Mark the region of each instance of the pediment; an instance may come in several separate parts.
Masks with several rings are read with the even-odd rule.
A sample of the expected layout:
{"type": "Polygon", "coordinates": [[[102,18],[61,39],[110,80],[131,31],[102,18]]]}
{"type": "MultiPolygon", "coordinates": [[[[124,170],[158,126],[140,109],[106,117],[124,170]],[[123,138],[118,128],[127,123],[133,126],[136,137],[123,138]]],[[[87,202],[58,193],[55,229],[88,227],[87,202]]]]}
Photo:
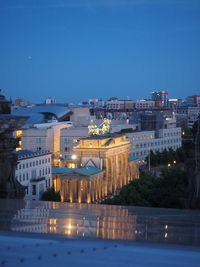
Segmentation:
{"type": "Polygon", "coordinates": [[[91,159],[89,159],[84,166],[85,167],[93,167],[97,168],[97,167],[93,160],[91,159]]]}

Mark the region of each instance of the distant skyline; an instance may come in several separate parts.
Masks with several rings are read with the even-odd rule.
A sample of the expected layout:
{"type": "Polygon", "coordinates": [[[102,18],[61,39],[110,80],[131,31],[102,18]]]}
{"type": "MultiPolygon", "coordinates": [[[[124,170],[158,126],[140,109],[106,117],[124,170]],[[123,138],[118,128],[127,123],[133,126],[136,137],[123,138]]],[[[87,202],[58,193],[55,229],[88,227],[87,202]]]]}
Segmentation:
{"type": "Polygon", "coordinates": [[[19,97],[34,103],[41,103],[48,97],[56,98],[57,102],[80,102],[92,98],[101,98],[105,100],[113,96],[126,100],[127,96],[134,100],[151,97],[151,92],[165,90],[169,92],[169,98],[180,98],[185,99],[187,95],[200,94],[200,0],[194,0],[16,0],[1,0],[0,11],[0,87],[6,97],[14,99],[19,97]]]}

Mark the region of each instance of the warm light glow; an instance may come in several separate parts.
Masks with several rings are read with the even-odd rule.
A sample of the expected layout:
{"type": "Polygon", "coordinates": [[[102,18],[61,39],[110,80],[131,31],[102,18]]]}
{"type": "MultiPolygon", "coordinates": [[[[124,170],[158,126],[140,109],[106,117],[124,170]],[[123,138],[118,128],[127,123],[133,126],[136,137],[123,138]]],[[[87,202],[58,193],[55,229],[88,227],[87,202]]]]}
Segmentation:
{"type": "Polygon", "coordinates": [[[169,163],[168,166],[169,167],[172,165],[169,163]]]}
{"type": "Polygon", "coordinates": [[[22,132],[23,131],[19,130],[17,131],[16,132],[16,137],[21,138],[22,136],[22,132]]]}
{"type": "Polygon", "coordinates": [[[174,159],[173,163],[176,164],[176,161],[174,159]]]}
{"type": "Polygon", "coordinates": [[[169,237],[168,236],[167,232],[166,234],[165,232],[165,238],[169,237]]]}
{"type": "Polygon", "coordinates": [[[183,130],[182,135],[184,135],[185,134],[183,130]]]}
{"type": "Polygon", "coordinates": [[[21,149],[21,147],[19,147],[15,149],[17,150],[15,151],[20,151],[21,149]]]}
{"type": "Polygon", "coordinates": [[[168,229],[168,225],[165,225],[165,229],[167,230],[168,229]]]}
{"type": "Polygon", "coordinates": [[[71,158],[74,160],[78,157],[74,154],[74,156],[73,154],[71,158]]]}
{"type": "Polygon", "coordinates": [[[72,225],[70,223],[67,227],[68,229],[72,229],[72,225]]]}

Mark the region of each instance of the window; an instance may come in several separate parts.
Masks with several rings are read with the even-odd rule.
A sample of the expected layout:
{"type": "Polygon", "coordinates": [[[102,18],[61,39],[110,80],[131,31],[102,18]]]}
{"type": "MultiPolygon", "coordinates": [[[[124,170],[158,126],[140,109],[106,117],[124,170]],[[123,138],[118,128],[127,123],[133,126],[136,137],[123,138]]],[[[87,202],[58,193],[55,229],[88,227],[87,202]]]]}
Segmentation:
{"type": "Polygon", "coordinates": [[[23,181],[25,181],[25,174],[23,174],[23,181]]]}
{"type": "Polygon", "coordinates": [[[48,174],[50,174],[50,166],[48,169],[48,174]]]}
{"type": "Polygon", "coordinates": [[[50,158],[48,158],[48,162],[50,163],[50,158]]]}
{"type": "Polygon", "coordinates": [[[41,143],[41,138],[36,138],[36,143],[40,143],[39,144],[41,143]]]}
{"type": "Polygon", "coordinates": [[[69,138],[65,138],[64,141],[64,143],[69,143],[69,138]]]}
{"type": "Polygon", "coordinates": [[[36,166],[38,166],[38,160],[36,160],[36,166]]]}
{"type": "Polygon", "coordinates": [[[29,166],[32,167],[32,163],[31,161],[29,166]]]}
{"type": "Polygon", "coordinates": [[[28,173],[26,173],[26,180],[28,180],[28,173]]]}
{"type": "Polygon", "coordinates": [[[39,165],[41,165],[41,160],[39,160],[39,165]]]}
{"type": "Polygon", "coordinates": [[[28,163],[26,163],[26,168],[28,168],[28,163]]]}
{"type": "Polygon", "coordinates": [[[23,164],[23,168],[25,168],[25,164],[23,164]]]}
{"type": "Polygon", "coordinates": [[[33,166],[35,166],[35,162],[33,160],[33,166]]]}
{"type": "Polygon", "coordinates": [[[47,163],[47,159],[45,159],[45,163],[47,163]]]}
{"type": "Polygon", "coordinates": [[[21,182],[21,178],[22,178],[20,173],[19,178],[20,183],[21,182]]]}
{"type": "Polygon", "coordinates": [[[32,185],[32,195],[36,195],[36,185],[32,185]]]}
{"type": "Polygon", "coordinates": [[[42,164],[44,164],[44,158],[42,161],[42,164]]]}

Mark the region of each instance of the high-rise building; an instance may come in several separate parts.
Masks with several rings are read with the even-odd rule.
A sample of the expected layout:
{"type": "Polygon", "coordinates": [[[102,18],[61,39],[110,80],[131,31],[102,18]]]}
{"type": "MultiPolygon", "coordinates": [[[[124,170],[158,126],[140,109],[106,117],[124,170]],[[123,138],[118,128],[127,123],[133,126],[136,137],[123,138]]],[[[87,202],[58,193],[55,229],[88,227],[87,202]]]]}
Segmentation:
{"type": "Polygon", "coordinates": [[[157,92],[152,92],[152,100],[156,101],[156,102],[160,103],[161,100],[161,104],[163,107],[167,107],[168,105],[168,92],[164,91],[161,91],[157,92]]]}

